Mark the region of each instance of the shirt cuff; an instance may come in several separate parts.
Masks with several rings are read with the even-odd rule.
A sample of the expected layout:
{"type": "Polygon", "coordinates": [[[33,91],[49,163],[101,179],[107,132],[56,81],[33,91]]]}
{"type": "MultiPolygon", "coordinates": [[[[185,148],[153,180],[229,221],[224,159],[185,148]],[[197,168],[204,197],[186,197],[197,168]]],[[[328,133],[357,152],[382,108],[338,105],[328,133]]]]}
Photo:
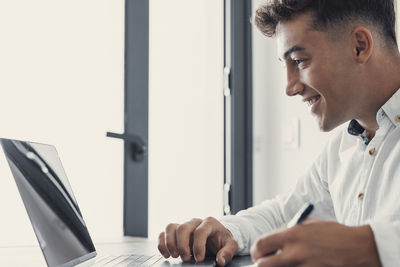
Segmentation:
{"type": "Polygon", "coordinates": [[[379,255],[381,263],[383,267],[398,267],[400,263],[400,225],[395,225],[392,223],[374,221],[372,222],[368,222],[373,232],[379,255]]]}
{"type": "Polygon", "coordinates": [[[243,238],[241,233],[237,224],[231,222],[231,219],[235,219],[235,217],[231,215],[227,215],[219,219],[220,223],[231,233],[235,241],[237,242],[238,246],[238,250],[235,255],[248,255],[249,253],[250,248],[248,248],[245,246],[243,238]]]}

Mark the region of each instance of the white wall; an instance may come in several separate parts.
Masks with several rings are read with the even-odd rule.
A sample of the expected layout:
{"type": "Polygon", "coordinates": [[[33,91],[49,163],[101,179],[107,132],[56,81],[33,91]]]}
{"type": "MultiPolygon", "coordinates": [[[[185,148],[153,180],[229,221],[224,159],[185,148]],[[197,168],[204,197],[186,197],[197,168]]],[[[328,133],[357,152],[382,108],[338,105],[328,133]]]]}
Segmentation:
{"type": "Polygon", "coordinates": [[[149,170],[149,227],[150,237],[154,238],[171,222],[181,223],[194,217],[222,216],[223,152],[223,109],[222,86],[223,52],[223,0],[150,0],[150,81],[149,170]]]}
{"type": "MultiPolygon", "coordinates": [[[[1,102],[0,107],[0,136],[55,144],[58,150],[89,229],[96,242],[122,236],[122,215],[123,147],[121,141],[105,138],[106,131],[123,132],[124,30],[124,1],[106,0],[65,1],[43,0],[16,0],[12,1],[0,1],[0,30],[1,34],[0,65],[1,102]]],[[[183,0],[150,0],[150,73],[149,172],[150,192],[149,203],[150,237],[154,238],[171,221],[183,222],[193,217],[222,216],[223,150],[223,113],[222,82],[223,56],[223,0],[207,0],[187,1],[183,0]]],[[[38,244],[35,237],[13,180],[6,164],[0,164],[0,210],[3,214],[0,223],[0,245],[38,244]]]]}
{"type": "MultiPolygon", "coordinates": [[[[0,136],[54,144],[57,148],[90,231],[96,240],[106,239],[122,235],[122,143],[105,138],[105,133],[109,130],[122,132],[123,124],[124,1],[96,0],[71,0],[65,1],[43,0],[21,0],[9,1],[1,0],[0,5],[0,31],[1,35],[0,50],[0,136]]],[[[2,165],[0,169],[0,245],[37,244],[32,229],[13,180],[7,167],[2,165]]]]}
{"type": "MultiPolygon", "coordinates": [[[[253,74],[254,94],[253,98],[254,134],[254,161],[253,166],[254,170],[253,197],[255,205],[263,200],[271,198],[280,193],[285,192],[293,187],[298,177],[307,170],[331,136],[340,129],[337,129],[329,133],[321,133],[307,106],[301,101],[301,97],[289,97],[285,95],[286,81],[286,73],[278,59],[275,39],[265,37],[253,26],[253,74]],[[291,139],[291,132],[298,132],[300,146],[294,147],[286,144],[286,139],[291,139]],[[293,131],[293,121],[299,121],[299,128],[293,131]]],[[[253,8],[257,7],[260,1],[253,0],[253,8]]]]}

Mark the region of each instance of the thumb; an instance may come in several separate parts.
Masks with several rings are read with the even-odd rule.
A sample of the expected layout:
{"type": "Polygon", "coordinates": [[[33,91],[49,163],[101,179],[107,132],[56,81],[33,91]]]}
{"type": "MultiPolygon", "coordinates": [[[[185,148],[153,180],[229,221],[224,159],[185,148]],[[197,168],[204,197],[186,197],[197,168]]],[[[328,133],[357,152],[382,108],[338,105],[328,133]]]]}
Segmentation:
{"type": "Polygon", "coordinates": [[[238,248],[237,242],[232,238],[225,243],[225,244],[218,252],[216,256],[216,261],[219,266],[223,266],[230,262],[235,254],[238,248]]]}

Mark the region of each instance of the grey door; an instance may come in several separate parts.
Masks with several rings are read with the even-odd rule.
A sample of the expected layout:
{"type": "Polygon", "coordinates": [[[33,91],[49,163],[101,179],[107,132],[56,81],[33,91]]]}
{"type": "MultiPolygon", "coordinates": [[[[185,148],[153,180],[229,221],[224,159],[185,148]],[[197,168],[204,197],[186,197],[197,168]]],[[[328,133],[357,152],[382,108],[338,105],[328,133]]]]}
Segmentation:
{"type": "Polygon", "coordinates": [[[108,132],[106,136],[117,138],[121,138],[124,142],[124,188],[123,221],[124,235],[146,237],[148,236],[148,156],[147,152],[148,130],[148,105],[149,41],[149,0],[126,0],[125,7],[125,77],[124,130],[123,134],[108,132]]]}

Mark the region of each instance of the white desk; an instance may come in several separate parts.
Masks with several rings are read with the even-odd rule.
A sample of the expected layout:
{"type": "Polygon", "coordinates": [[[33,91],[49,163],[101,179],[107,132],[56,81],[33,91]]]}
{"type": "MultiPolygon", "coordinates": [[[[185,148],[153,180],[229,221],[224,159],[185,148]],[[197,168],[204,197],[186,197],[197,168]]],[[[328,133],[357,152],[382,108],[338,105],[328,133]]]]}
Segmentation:
{"type": "MultiPolygon", "coordinates": [[[[150,255],[159,254],[157,247],[157,242],[149,240],[145,238],[125,237],[121,237],[121,239],[107,242],[96,242],[95,246],[99,256],[106,255],[140,254],[150,255]]],[[[0,267],[45,267],[47,266],[40,248],[39,246],[26,246],[24,247],[0,247],[0,267]]],[[[249,266],[252,262],[250,256],[246,256],[242,257],[235,257],[234,260],[226,267],[238,267],[249,266]]],[[[181,263],[180,259],[172,259],[170,258],[165,266],[173,267],[175,263],[181,263]]],[[[187,263],[186,267],[195,266],[187,263]]],[[[176,265],[182,267],[183,265],[176,265]]],[[[195,264],[199,267],[202,266],[195,264]]]]}
{"type": "MultiPolygon", "coordinates": [[[[132,254],[143,254],[150,255],[158,253],[156,241],[150,241],[145,238],[123,237],[119,240],[114,240],[107,242],[99,242],[95,244],[96,249],[99,255],[109,255],[132,254]]],[[[0,267],[45,267],[47,266],[40,248],[39,246],[23,246],[19,247],[0,247],[0,267]]]]}

